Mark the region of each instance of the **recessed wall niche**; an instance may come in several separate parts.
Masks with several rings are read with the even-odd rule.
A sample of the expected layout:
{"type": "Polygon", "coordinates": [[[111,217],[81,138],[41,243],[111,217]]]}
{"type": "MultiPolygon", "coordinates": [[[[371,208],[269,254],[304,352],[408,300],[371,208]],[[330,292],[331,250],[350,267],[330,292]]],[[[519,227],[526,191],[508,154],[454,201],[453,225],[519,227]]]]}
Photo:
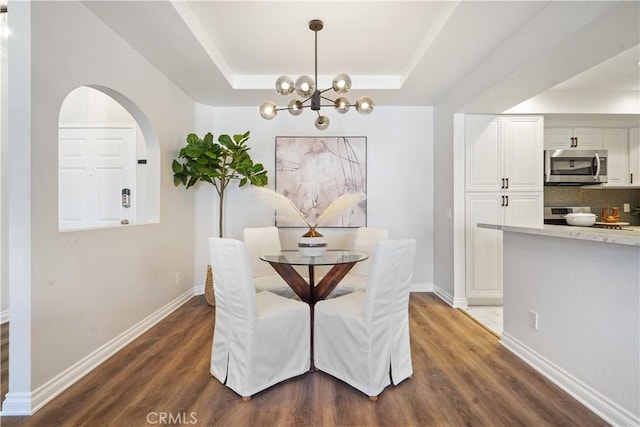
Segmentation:
{"type": "Polygon", "coordinates": [[[159,221],[159,190],[160,182],[158,141],[149,121],[140,108],[125,96],[111,89],[98,86],[82,86],[71,91],[63,101],[59,115],[58,142],[58,225],[59,231],[82,230],[98,228],[128,226],[134,224],[155,223],[159,221]]]}

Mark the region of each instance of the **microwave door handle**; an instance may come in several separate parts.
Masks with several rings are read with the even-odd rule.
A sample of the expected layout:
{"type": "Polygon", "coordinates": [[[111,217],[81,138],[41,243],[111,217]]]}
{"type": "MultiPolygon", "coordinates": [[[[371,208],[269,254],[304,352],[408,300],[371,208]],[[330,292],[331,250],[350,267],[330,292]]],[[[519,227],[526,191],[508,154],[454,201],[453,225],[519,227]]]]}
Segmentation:
{"type": "MultiPolygon", "coordinates": [[[[592,177],[596,180],[598,179],[600,174],[601,164],[599,156],[597,153],[595,153],[594,158],[596,170],[594,176],[592,177]]],[[[592,163],[593,165],[593,160],[592,163]]]]}
{"type": "Polygon", "coordinates": [[[545,180],[546,182],[550,182],[551,168],[551,156],[549,151],[548,150],[545,154],[545,168],[546,176],[545,180]]]}

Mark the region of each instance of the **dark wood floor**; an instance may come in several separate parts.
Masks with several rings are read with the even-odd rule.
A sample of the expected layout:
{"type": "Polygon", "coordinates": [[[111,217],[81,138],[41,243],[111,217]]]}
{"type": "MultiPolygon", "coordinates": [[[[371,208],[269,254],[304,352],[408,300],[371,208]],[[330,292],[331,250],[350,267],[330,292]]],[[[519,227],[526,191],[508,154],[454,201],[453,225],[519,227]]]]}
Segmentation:
{"type": "Polygon", "coordinates": [[[5,323],[0,326],[0,400],[1,402],[8,391],[8,359],[9,337],[8,333],[9,329],[9,323],[5,323]]]}
{"type": "Polygon", "coordinates": [[[2,426],[144,426],[153,425],[244,426],[578,426],[602,426],[606,423],[499,345],[498,339],[459,311],[448,306],[431,293],[416,293],[410,297],[410,320],[414,374],[412,378],[383,392],[377,402],[372,402],[363,394],[322,372],[310,373],[287,381],[255,395],[248,403],[209,375],[209,362],[215,310],[200,296],[194,298],[67,390],[31,417],[1,417],[2,426]]]}

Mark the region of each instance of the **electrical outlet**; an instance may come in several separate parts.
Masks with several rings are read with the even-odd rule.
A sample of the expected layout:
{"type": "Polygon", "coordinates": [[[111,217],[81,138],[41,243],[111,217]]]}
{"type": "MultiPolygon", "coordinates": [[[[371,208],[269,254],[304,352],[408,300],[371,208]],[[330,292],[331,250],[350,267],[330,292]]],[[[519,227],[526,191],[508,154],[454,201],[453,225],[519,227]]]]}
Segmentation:
{"type": "Polygon", "coordinates": [[[538,328],[538,313],[534,311],[530,311],[529,314],[529,326],[534,329],[537,330],[538,328]]]}
{"type": "Polygon", "coordinates": [[[179,285],[180,284],[181,276],[181,272],[176,272],[176,276],[175,277],[176,281],[176,285],[179,285]]]}
{"type": "Polygon", "coordinates": [[[628,213],[630,212],[630,204],[628,203],[624,203],[623,206],[623,212],[628,213]]]}

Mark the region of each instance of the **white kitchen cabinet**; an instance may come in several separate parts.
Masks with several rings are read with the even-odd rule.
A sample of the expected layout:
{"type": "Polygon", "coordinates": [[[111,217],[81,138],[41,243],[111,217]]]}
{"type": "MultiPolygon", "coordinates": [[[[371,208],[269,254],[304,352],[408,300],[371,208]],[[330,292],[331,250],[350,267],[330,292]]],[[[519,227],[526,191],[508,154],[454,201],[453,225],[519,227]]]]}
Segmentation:
{"type": "Polygon", "coordinates": [[[629,129],[629,158],[630,180],[631,185],[640,185],[640,128],[637,127],[629,129]]]}
{"type": "Polygon", "coordinates": [[[465,153],[466,191],[543,191],[543,118],[538,116],[499,116],[471,115],[466,117],[465,153]]]}
{"type": "Polygon", "coordinates": [[[608,181],[605,187],[612,186],[626,185],[630,184],[629,157],[629,148],[628,129],[624,128],[603,129],[604,143],[604,147],[607,151],[607,171],[608,181]]]}
{"type": "Polygon", "coordinates": [[[467,305],[498,305],[502,303],[503,290],[502,285],[502,231],[476,227],[478,223],[534,227],[541,227],[543,220],[543,192],[519,192],[506,193],[478,192],[476,193],[467,193],[465,202],[466,230],[466,291],[467,305]]]}
{"type": "Polygon", "coordinates": [[[465,180],[466,196],[465,200],[466,242],[466,298],[469,305],[502,304],[502,231],[478,228],[477,223],[539,227],[543,221],[543,153],[544,133],[543,118],[538,116],[502,116],[468,115],[466,119],[465,150],[465,180]]]}
{"type": "Polygon", "coordinates": [[[546,128],[544,131],[544,149],[574,149],[578,150],[583,149],[603,149],[603,128],[546,128]]]}

